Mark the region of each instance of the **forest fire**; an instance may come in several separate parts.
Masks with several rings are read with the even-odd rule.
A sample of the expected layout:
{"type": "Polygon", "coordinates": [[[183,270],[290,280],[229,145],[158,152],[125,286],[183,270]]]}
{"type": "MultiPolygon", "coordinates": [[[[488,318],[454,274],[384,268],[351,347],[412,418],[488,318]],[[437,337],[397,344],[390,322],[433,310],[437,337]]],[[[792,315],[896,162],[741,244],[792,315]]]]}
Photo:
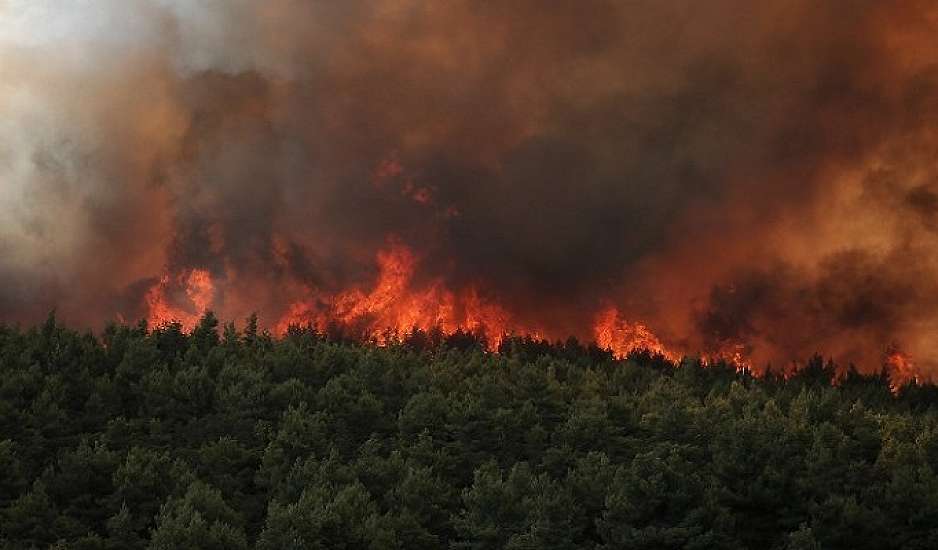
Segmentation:
{"type": "MultiPolygon", "coordinates": [[[[501,305],[482,299],[476,287],[470,286],[458,293],[447,289],[442,279],[433,280],[419,288],[415,288],[413,278],[420,258],[397,238],[390,238],[386,247],[378,251],[375,261],[378,273],[373,286],[361,288],[355,287],[330,295],[308,289],[307,296],[290,304],[286,312],[273,326],[275,335],[284,336],[291,326],[311,327],[324,332],[331,326],[343,327],[359,337],[383,345],[391,338],[400,339],[415,330],[427,331],[439,330],[446,336],[459,331],[483,337],[490,351],[496,351],[505,336],[522,336],[560,340],[569,335],[553,334],[540,328],[520,325],[501,305]]],[[[211,275],[206,270],[194,269],[172,277],[164,276],[147,291],[148,325],[155,327],[177,322],[187,331],[192,329],[203,314],[213,308],[215,290],[211,275]]],[[[645,325],[622,318],[617,308],[610,306],[599,312],[594,321],[591,336],[596,344],[622,359],[636,352],[646,352],[677,364],[686,353],[669,348],[645,325]]],[[[749,363],[738,348],[701,357],[704,362],[721,360],[741,368],[749,368],[749,363]]],[[[907,357],[897,352],[889,356],[889,363],[906,372],[913,368],[907,357]]]]}
{"type": "Polygon", "coordinates": [[[441,280],[433,280],[421,289],[413,289],[412,280],[417,260],[413,252],[396,239],[391,239],[387,248],[378,252],[376,262],[379,272],[373,289],[353,288],[330,296],[311,293],[313,297],[293,303],[286,314],[275,325],[277,333],[284,334],[290,325],[310,325],[321,330],[334,323],[356,328],[366,338],[382,343],[388,335],[402,336],[415,329],[427,331],[437,328],[450,335],[458,330],[485,335],[490,349],[496,349],[504,335],[521,329],[512,323],[507,312],[497,304],[487,302],[481,298],[475,288],[469,287],[458,293],[445,288],[441,280]]]}
{"type": "MultiPolygon", "coordinates": [[[[373,284],[354,287],[330,294],[309,287],[301,299],[293,301],[273,326],[274,335],[284,336],[291,327],[311,327],[323,333],[332,327],[341,327],[355,337],[382,345],[389,344],[389,339],[400,340],[415,330],[427,332],[438,330],[447,336],[460,332],[483,337],[489,351],[496,352],[505,336],[522,336],[559,341],[569,335],[551,332],[543,328],[523,325],[498,303],[484,299],[474,285],[457,292],[447,288],[443,279],[439,278],[417,285],[414,280],[420,261],[418,255],[397,237],[391,237],[375,256],[376,277],[373,284]]],[[[683,357],[696,357],[704,364],[722,362],[756,374],[765,372],[763,366],[754,366],[747,352],[752,348],[744,343],[724,344],[707,352],[668,346],[645,324],[628,320],[616,306],[605,306],[595,315],[588,338],[620,359],[637,352],[648,353],[678,365],[683,357]]],[[[177,321],[186,332],[195,327],[201,316],[215,306],[215,286],[210,273],[202,269],[191,269],[172,276],[164,275],[146,293],[148,325],[156,327],[177,321]]],[[[909,355],[892,343],[883,356],[882,368],[888,372],[894,391],[911,382],[920,383],[926,380],[909,355]]],[[[797,362],[788,362],[780,373],[787,378],[795,374],[799,368],[797,362]]],[[[835,379],[841,379],[846,367],[842,366],[835,379]]]]}
{"type": "Polygon", "coordinates": [[[0,548],[584,548],[938,549],[938,0],[576,0],[0,0],[0,548]]]}
{"type": "Polygon", "coordinates": [[[884,361],[884,365],[890,377],[890,382],[894,391],[909,383],[923,383],[923,378],[916,368],[912,358],[907,354],[892,346],[886,353],[884,361]]]}
{"type": "Polygon", "coordinates": [[[599,314],[594,327],[595,340],[598,345],[613,352],[618,357],[625,357],[635,351],[643,350],[663,357],[672,362],[680,361],[680,356],[663,345],[651,330],[639,323],[630,323],[624,320],[620,319],[618,309],[610,307],[599,314]]]}
{"type": "Polygon", "coordinates": [[[211,309],[214,300],[213,295],[215,290],[210,273],[200,269],[194,269],[173,277],[165,275],[147,291],[146,298],[148,309],[147,321],[149,325],[155,327],[178,321],[186,331],[191,330],[205,312],[211,309]],[[180,295],[173,299],[173,294],[180,295]]]}
{"type": "Polygon", "coordinates": [[[396,2],[233,2],[205,8],[168,0],[148,3],[143,17],[120,1],[92,13],[77,8],[31,11],[0,28],[3,183],[0,198],[0,321],[35,322],[52,310],[72,323],[98,328],[114,318],[193,326],[208,308],[227,322],[256,314],[278,335],[292,324],[344,324],[372,341],[417,329],[482,332],[493,350],[505,334],[597,342],[621,357],[641,348],[675,361],[686,354],[758,371],[769,365],[805,364],[815,353],[870,374],[886,366],[905,380],[929,381],[938,368],[938,177],[937,18],[932,3],[770,1],[705,3],[591,0],[545,10],[541,2],[396,2]],[[882,355],[889,342],[898,342],[903,353],[882,355]]]}
{"type": "MultiPolygon", "coordinates": [[[[502,307],[481,297],[475,287],[470,286],[458,293],[446,288],[442,280],[435,280],[420,288],[414,288],[413,279],[418,259],[412,250],[395,238],[390,238],[386,247],[376,255],[377,277],[372,288],[353,288],[331,295],[321,294],[310,288],[309,296],[290,304],[286,312],[274,325],[275,334],[282,337],[291,326],[310,326],[323,332],[331,325],[348,327],[365,339],[384,344],[388,337],[402,337],[414,330],[440,330],[447,336],[459,331],[483,336],[490,351],[497,350],[503,338],[508,335],[561,339],[568,335],[548,333],[542,329],[522,326],[502,307]]],[[[211,276],[206,270],[195,269],[173,276],[163,276],[147,293],[148,323],[153,328],[177,321],[187,331],[192,329],[204,313],[212,309],[215,291],[211,276]]],[[[622,318],[615,307],[608,307],[596,317],[592,332],[596,344],[621,358],[638,351],[648,352],[676,363],[682,356],[665,346],[649,328],[640,323],[632,323],[622,318]]],[[[721,357],[742,366],[743,357],[721,357]]]]}

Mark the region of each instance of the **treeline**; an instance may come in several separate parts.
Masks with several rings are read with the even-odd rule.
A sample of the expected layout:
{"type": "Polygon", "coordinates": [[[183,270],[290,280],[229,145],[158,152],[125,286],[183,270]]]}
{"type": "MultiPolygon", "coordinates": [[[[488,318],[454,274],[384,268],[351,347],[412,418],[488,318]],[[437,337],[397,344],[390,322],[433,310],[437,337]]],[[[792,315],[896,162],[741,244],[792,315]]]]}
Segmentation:
{"type": "Polygon", "coordinates": [[[689,360],[678,366],[642,353],[620,362],[601,350],[572,341],[554,344],[519,338],[505,340],[498,354],[486,353],[484,340],[467,334],[416,333],[383,348],[296,328],[280,340],[258,330],[255,318],[240,332],[209,315],[189,334],[179,327],[111,326],[98,336],[64,328],[53,319],[35,328],[0,327],[0,544],[5,549],[424,549],[622,549],[843,549],[938,549],[938,390],[913,384],[891,393],[888,375],[862,376],[852,371],[832,385],[835,368],[817,359],[791,379],[756,378],[725,365],[704,366],[689,360]]]}

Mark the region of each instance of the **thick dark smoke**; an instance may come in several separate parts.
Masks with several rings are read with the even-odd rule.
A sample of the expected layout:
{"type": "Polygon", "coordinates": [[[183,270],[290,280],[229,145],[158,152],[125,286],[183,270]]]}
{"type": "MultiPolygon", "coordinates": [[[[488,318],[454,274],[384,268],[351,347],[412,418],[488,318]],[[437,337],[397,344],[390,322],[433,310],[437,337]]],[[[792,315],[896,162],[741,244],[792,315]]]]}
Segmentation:
{"type": "Polygon", "coordinates": [[[0,319],[33,322],[54,308],[65,319],[94,326],[115,318],[134,320],[148,315],[147,293],[165,276],[168,301],[191,308],[183,275],[201,269],[212,276],[211,306],[224,318],[237,319],[255,311],[274,324],[296,301],[376,284],[375,254],[392,240],[410,247],[418,259],[413,288],[442,279],[454,292],[471,287],[506,310],[518,325],[589,338],[597,311],[615,305],[625,319],[646,323],[668,344],[691,353],[744,343],[757,362],[785,363],[818,352],[875,369],[888,345],[902,346],[924,367],[938,366],[938,187],[935,164],[938,141],[938,10],[929,1],[778,1],[586,0],[570,3],[388,0],[331,2],[285,0],[193,2],[179,0],[7,1],[0,8],[0,319]]]}

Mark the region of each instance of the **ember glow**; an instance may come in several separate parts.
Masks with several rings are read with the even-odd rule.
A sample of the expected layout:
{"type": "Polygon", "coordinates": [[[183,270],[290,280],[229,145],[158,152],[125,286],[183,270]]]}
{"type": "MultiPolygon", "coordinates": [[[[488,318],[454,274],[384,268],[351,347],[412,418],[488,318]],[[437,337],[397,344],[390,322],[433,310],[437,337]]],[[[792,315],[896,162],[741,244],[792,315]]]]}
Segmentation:
{"type": "Polygon", "coordinates": [[[415,329],[484,332],[493,350],[505,334],[598,342],[621,356],[642,348],[675,361],[688,354],[756,370],[802,364],[816,354],[870,373],[886,367],[905,380],[929,381],[938,370],[938,46],[938,10],[932,2],[768,0],[699,2],[586,0],[574,3],[387,0],[346,2],[129,0],[16,0],[0,6],[0,321],[35,322],[52,310],[69,322],[95,328],[115,319],[193,324],[210,308],[223,320],[242,320],[254,312],[275,334],[297,325],[348,324],[373,341],[415,329]]]}

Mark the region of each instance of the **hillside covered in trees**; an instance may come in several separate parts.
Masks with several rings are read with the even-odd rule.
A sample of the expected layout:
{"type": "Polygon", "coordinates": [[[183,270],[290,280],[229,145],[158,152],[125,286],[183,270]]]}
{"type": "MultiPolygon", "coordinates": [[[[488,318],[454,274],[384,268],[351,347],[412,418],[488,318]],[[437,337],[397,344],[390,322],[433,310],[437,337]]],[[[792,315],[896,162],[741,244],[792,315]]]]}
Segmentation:
{"type": "Polygon", "coordinates": [[[64,328],[53,319],[34,329],[0,328],[0,549],[111,549],[494,548],[918,549],[938,548],[938,392],[931,386],[907,386],[892,393],[887,375],[862,376],[852,371],[832,385],[833,367],[817,359],[790,379],[756,378],[728,366],[677,365],[640,353],[622,361],[593,346],[508,339],[492,354],[477,337],[420,332],[381,348],[295,328],[280,340],[258,330],[255,319],[242,331],[223,326],[209,313],[189,335],[173,324],[160,328],[113,326],[97,336],[64,328]]]}

